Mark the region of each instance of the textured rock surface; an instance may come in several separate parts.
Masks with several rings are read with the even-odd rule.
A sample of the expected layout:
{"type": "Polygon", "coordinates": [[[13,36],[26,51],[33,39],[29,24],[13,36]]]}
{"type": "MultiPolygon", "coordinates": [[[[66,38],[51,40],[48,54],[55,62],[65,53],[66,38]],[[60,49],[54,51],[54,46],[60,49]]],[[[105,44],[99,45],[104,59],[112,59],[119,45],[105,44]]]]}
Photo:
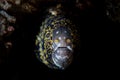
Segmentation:
{"type": "Polygon", "coordinates": [[[120,1],[118,0],[105,0],[105,4],[106,14],[108,17],[110,19],[115,22],[119,22],[120,24],[120,1]]]}

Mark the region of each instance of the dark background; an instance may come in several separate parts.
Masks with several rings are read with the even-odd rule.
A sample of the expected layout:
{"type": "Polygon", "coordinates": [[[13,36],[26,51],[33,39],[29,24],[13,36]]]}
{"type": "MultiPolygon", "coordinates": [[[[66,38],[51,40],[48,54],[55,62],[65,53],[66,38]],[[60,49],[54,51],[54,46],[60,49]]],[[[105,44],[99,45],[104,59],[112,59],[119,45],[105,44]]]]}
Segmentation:
{"type": "Polygon", "coordinates": [[[104,2],[97,1],[93,1],[93,3],[94,7],[90,8],[86,8],[85,10],[79,10],[79,8],[75,8],[72,6],[74,2],[64,3],[66,8],[72,12],[73,16],[70,16],[78,27],[79,27],[79,31],[81,44],[80,50],[75,52],[79,53],[79,54],[73,62],[67,69],[63,71],[50,69],[43,64],[37,60],[34,54],[34,47],[35,36],[39,30],[39,26],[43,20],[43,16],[45,16],[44,9],[46,9],[46,7],[57,3],[46,3],[42,9],[36,13],[32,14],[22,15],[24,14],[18,14],[23,16],[22,17],[17,23],[18,28],[16,30],[11,37],[13,41],[13,47],[11,52],[9,53],[11,54],[8,58],[4,64],[5,64],[6,68],[3,72],[1,68],[1,73],[5,76],[2,76],[4,80],[8,79],[11,80],[21,80],[25,79],[38,80],[36,79],[42,80],[40,79],[49,80],[57,80],[74,79],[72,80],[79,79],[77,80],[84,79],[104,79],[111,78],[113,77],[108,74],[111,74],[111,65],[112,61],[111,57],[114,52],[114,34],[113,34],[115,31],[113,26],[118,26],[119,24],[112,21],[105,15],[104,2]]]}

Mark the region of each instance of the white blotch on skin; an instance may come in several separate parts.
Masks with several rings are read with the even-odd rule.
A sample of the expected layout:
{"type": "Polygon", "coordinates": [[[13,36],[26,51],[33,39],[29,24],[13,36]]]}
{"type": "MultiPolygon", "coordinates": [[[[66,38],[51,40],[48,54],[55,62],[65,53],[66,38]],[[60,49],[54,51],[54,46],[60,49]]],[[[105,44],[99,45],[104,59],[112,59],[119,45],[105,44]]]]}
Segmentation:
{"type": "Polygon", "coordinates": [[[54,51],[58,50],[56,49],[62,44],[58,44],[55,48],[55,50],[54,51]]]}
{"type": "Polygon", "coordinates": [[[55,33],[58,34],[60,32],[58,31],[55,33]]]}
{"type": "Polygon", "coordinates": [[[68,49],[72,51],[72,48],[69,46],[67,46],[68,49]]]}
{"type": "Polygon", "coordinates": [[[59,40],[61,40],[61,37],[59,37],[59,40]]]}
{"type": "Polygon", "coordinates": [[[56,55],[57,60],[58,59],[61,59],[62,57],[58,55],[56,55]]]}
{"type": "Polygon", "coordinates": [[[67,58],[69,57],[67,56],[65,56],[55,55],[58,60],[63,60],[67,58]]]}
{"type": "Polygon", "coordinates": [[[67,33],[67,31],[63,31],[66,33],[67,33]]]}
{"type": "Polygon", "coordinates": [[[61,51],[57,50],[57,54],[58,53],[61,51]]]}
{"type": "Polygon", "coordinates": [[[66,37],[63,38],[66,39],[66,37]]]}
{"type": "Polygon", "coordinates": [[[58,60],[53,58],[52,59],[56,66],[59,66],[57,67],[62,68],[62,67],[58,62],[57,64],[58,60]]]}

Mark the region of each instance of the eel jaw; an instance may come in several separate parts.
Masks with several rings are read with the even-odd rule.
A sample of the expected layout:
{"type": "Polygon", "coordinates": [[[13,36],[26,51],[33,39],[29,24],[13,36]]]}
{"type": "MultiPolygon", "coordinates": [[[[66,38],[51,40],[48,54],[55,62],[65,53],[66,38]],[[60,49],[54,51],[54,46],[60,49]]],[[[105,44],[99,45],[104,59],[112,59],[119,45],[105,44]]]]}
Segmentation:
{"type": "Polygon", "coordinates": [[[73,58],[72,51],[65,47],[66,48],[60,47],[62,48],[58,48],[52,55],[52,59],[55,65],[61,69],[65,69],[67,67],[71,64],[73,58]]]}

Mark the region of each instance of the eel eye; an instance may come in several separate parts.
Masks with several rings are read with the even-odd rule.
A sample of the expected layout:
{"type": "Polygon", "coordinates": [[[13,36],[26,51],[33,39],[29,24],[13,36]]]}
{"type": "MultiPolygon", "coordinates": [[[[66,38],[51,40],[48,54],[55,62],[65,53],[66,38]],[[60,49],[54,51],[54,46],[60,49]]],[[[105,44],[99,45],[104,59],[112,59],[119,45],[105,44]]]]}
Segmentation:
{"type": "Polygon", "coordinates": [[[71,40],[70,39],[66,39],[67,44],[68,43],[71,43],[71,40]]]}
{"type": "Polygon", "coordinates": [[[55,39],[54,42],[57,43],[60,41],[57,39],[55,39]]]}

